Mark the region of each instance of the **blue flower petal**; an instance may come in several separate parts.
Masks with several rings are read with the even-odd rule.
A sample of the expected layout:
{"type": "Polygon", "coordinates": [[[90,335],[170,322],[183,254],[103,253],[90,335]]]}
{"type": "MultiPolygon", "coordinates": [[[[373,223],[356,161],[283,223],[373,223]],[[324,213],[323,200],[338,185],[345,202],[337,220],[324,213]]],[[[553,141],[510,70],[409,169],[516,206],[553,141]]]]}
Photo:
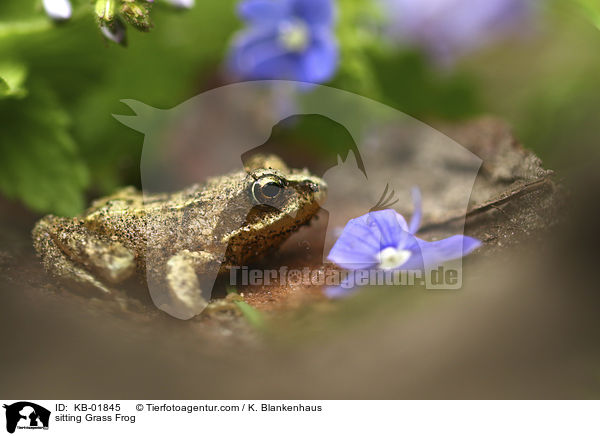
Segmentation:
{"type": "Polygon", "coordinates": [[[343,230],[341,235],[332,248],[328,256],[329,260],[347,269],[353,270],[367,268],[374,266],[377,262],[377,256],[380,250],[380,237],[378,233],[374,232],[372,228],[367,225],[362,218],[350,220],[343,230]]]}
{"type": "Polygon", "coordinates": [[[480,241],[471,237],[460,235],[455,235],[438,241],[430,242],[418,238],[414,238],[416,242],[406,246],[407,249],[413,252],[413,256],[401,267],[402,270],[423,269],[434,269],[448,261],[460,258],[469,254],[481,245],[480,241]]]}
{"type": "Polygon", "coordinates": [[[310,26],[331,26],[334,21],[334,4],[332,0],[291,0],[290,4],[292,13],[296,16],[302,19],[310,26]]]}
{"type": "Polygon", "coordinates": [[[337,49],[333,37],[328,34],[328,38],[319,38],[313,42],[305,53],[296,53],[286,51],[277,40],[277,29],[264,26],[257,26],[239,34],[230,57],[230,69],[240,76],[250,79],[284,79],[308,82],[319,83],[328,79],[333,75],[337,66],[337,49]]]}
{"type": "Polygon", "coordinates": [[[303,80],[303,76],[300,66],[300,59],[296,54],[290,53],[284,53],[266,60],[255,66],[253,73],[252,78],[263,79],[303,80]]]}
{"type": "Polygon", "coordinates": [[[338,63],[338,48],[332,33],[328,30],[315,32],[310,47],[306,52],[301,61],[305,78],[307,82],[320,83],[330,80],[334,75],[336,71],[338,63]]]}
{"type": "Polygon", "coordinates": [[[403,264],[397,269],[406,271],[411,270],[424,270],[424,264],[423,257],[421,251],[421,243],[427,243],[427,241],[422,240],[411,234],[407,234],[405,242],[403,248],[411,252],[411,257],[403,264]]]}
{"type": "Polygon", "coordinates": [[[228,68],[241,79],[283,79],[314,83],[321,83],[333,77],[338,63],[338,50],[333,30],[333,0],[246,0],[239,3],[238,14],[249,23],[249,27],[239,33],[233,44],[229,57],[228,68]],[[294,30],[300,33],[290,42],[287,37],[294,37],[294,30]],[[285,29],[292,27],[288,36],[285,29]]]}
{"type": "Polygon", "coordinates": [[[238,15],[243,19],[250,22],[261,24],[272,23],[282,19],[286,15],[288,2],[268,0],[246,0],[239,3],[237,9],[238,15]]]}
{"type": "Polygon", "coordinates": [[[387,209],[371,212],[364,216],[372,229],[375,225],[380,234],[380,250],[387,247],[401,247],[405,240],[408,231],[408,227],[404,217],[394,210],[392,209],[387,209]]]}
{"type": "MultiPolygon", "coordinates": [[[[430,242],[417,238],[414,234],[418,229],[421,218],[421,199],[419,189],[413,188],[414,212],[411,221],[410,230],[401,214],[391,209],[371,212],[349,221],[329,254],[328,259],[342,267],[351,270],[355,275],[357,271],[373,268],[387,268],[396,264],[399,271],[434,269],[446,262],[466,256],[481,245],[481,241],[471,237],[460,235],[455,235],[439,241],[430,242]],[[398,251],[410,251],[410,257],[403,263],[407,253],[398,251]]],[[[357,282],[348,282],[356,276],[350,275],[344,283],[337,287],[329,287],[324,293],[331,298],[338,298],[349,294],[356,288],[348,289],[357,282]]]]}
{"type": "Polygon", "coordinates": [[[421,193],[418,187],[413,187],[412,191],[413,205],[413,215],[412,215],[409,227],[409,233],[413,234],[417,233],[421,223],[422,213],[422,206],[421,193]]]}
{"type": "Polygon", "coordinates": [[[383,248],[391,246],[396,247],[401,246],[411,235],[407,232],[408,228],[403,216],[393,210],[389,209],[369,213],[360,217],[350,220],[328,255],[329,260],[349,270],[363,269],[376,266],[379,261],[379,254],[383,248]]]}
{"type": "Polygon", "coordinates": [[[277,41],[275,36],[276,30],[262,27],[258,27],[242,32],[237,38],[231,53],[229,65],[231,70],[238,75],[251,79],[263,79],[278,78],[285,70],[292,69],[298,69],[296,64],[288,65],[291,61],[285,57],[289,54],[281,48],[277,41]]]}

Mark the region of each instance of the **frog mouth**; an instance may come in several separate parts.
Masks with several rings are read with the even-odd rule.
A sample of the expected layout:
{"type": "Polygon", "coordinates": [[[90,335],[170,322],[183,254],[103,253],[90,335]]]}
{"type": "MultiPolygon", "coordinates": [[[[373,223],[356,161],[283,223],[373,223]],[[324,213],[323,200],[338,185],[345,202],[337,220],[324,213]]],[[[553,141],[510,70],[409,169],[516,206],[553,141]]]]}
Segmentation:
{"type": "Polygon", "coordinates": [[[325,202],[327,195],[327,184],[321,179],[318,185],[313,182],[309,182],[311,191],[312,189],[313,201],[321,205],[325,202]]]}
{"type": "Polygon", "coordinates": [[[327,193],[327,183],[323,180],[317,177],[307,178],[305,174],[299,174],[288,177],[288,181],[294,186],[298,196],[306,196],[310,197],[307,201],[310,203],[316,203],[320,205],[325,201],[327,193]]]}
{"type": "Polygon", "coordinates": [[[314,213],[312,213],[313,205],[315,210],[323,203],[326,197],[327,187],[326,183],[322,180],[314,178],[316,179],[304,179],[295,183],[296,196],[303,199],[304,206],[303,207],[288,211],[281,211],[295,219],[296,219],[300,213],[305,213],[310,216],[314,213]]]}

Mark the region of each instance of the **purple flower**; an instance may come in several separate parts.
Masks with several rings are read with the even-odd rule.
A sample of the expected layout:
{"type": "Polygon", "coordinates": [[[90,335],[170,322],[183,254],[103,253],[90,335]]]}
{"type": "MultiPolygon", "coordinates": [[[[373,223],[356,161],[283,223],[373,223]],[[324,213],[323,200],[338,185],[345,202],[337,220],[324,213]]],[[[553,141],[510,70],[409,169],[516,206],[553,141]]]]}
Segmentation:
{"type": "MultiPolygon", "coordinates": [[[[415,236],[421,222],[421,202],[419,189],[414,188],[413,193],[415,208],[410,224],[398,213],[392,209],[375,211],[349,221],[328,256],[329,260],[346,269],[353,271],[372,269],[388,271],[397,270],[426,270],[435,268],[447,261],[460,258],[470,253],[481,245],[480,241],[469,236],[455,235],[438,241],[428,242],[415,236]]],[[[350,289],[344,283],[343,286],[327,288],[326,293],[331,298],[343,296],[349,293],[350,289]]]]}
{"type": "Polygon", "coordinates": [[[238,13],[247,22],[248,27],[240,32],[234,41],[229,61],[229,67],[233,74],[243,79],[257,80],[264,79],[284,79],[315,83],[325,82],[332,78],[337,68],[338,50],[333,30],[334,22],[334,0],[245,0],[239,4],[238,13]]]}
{"type": "Polygon", "coordinates": [[[500,36],[515,30],[532,15],[535,0],[380,0],[383,4],[389,20],[389,33],[394,37],[423,48],[437,59],[443,62],[451,61],[456,56],[479,47],[500,36]]]}

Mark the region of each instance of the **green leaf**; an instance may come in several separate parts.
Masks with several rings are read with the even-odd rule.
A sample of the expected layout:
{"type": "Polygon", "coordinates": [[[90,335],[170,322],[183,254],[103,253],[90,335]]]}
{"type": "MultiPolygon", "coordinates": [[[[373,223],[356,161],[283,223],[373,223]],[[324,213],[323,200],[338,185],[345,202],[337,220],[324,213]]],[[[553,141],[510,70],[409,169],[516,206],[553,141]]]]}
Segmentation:
{"type": "Polygon", "coordinates": [[[20,98],[26,96],[27,92],[24,86],[24,84],[27,74],[27,70],[24,64],[9,62],[2,62],[0,65],[0,99],[7,98],[7,97],[20,98]]]}
{"type": "Polygon", "coordinates": [[[265,320],[261,312],[251,306],[247,303],[243,301],[235,301],[235,303],[242,313],[245,318],[251,326],[258,330],[261,330],[265,328],[265,320]]]}
{"type": "Polygon", "coordinates": [[[8,99],[0,100],[0,111],[3,115],[0,142],[0,190],[8,197],[19,199],[32,209],[41,212],[51,212],[61,215],[72,215],[80,212],[83,207],[83,192],[89,179],[86,168],[79,156],[74,142],[69,131],[70,120],[51,89],[38,82],[31,90],[29,96],[20,100],[8,99]]]}
{"type": "Polygon", "coordinates": [[[248,323],[254,328],[258,330],[262,330],[266,327],[266,322],[264,317],[262,313],[258,310],[246,303],[238,293],[237,289],[230,287],[227,290],[228,298],[230,298],[230,294],[234,294],[240,300],[235,300],[234,303],[240,310],[242,314],[248,323]]]}

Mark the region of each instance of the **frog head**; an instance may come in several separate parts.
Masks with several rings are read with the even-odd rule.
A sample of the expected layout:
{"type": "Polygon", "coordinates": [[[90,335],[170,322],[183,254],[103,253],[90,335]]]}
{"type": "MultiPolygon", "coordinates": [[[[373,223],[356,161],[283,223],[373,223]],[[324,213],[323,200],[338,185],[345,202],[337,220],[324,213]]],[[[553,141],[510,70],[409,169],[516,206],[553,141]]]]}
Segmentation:
{"type": "Polygon", "coordinates": [[[228,256],[238,262],[242,262],[247,259],[278,245],[300,226],[308,222],[318,211],[325,198],[327,185],[321,178],[313,175],[306,169],[300,170],[289,169],[280,161],[271,160],[268,168],[258,168],[246,167],[246,176],[241,184],[242,189],[235,206],[246,208],[248,212],[242,225],[227,233],[226,238],[229,245],[228,256]]]}

